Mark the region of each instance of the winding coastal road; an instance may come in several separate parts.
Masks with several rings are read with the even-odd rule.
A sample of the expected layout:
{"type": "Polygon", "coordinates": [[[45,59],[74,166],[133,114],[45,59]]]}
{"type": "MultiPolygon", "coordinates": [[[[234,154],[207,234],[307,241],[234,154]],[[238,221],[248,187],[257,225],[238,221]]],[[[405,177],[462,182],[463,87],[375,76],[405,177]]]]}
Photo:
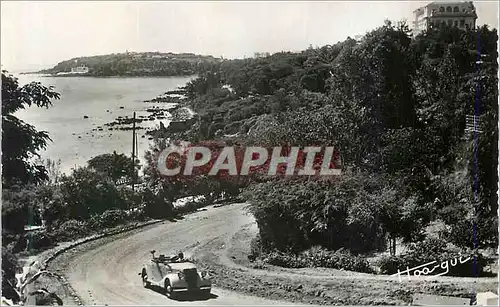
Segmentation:
{"type": "MultiPolygon", "coordinates": [[[[198,259],[204,253],[214,249],[214,243],[229,238],[240,229],[254,220],[243,209],[244,204],[236,204],[220,208],[208,207],[207,211],[203,211],[187,216],[183,220],[176,222],[166,222],[128,236],[123,237],[76,255],[70,261],[66,274],[69,282],[86,305],[184,305],[293,305],[290,303],[273,301],[244,295],[234,292],[216,288],[212,289],[213,296],[209,299],[185,300],[181,301],[171,300],[159,292],[143,288],[138,273],[143,263],[151,257],[150,250],[155,250],[159,253],[171,254],[181,250],[188,256],[195,255],[198,259]]],[[[225,248],[223,243],[220,248],[225,248]]]]}
{"type": "Polygon", "coordinates": [[[164,222],[108,238],[102,242],[96,241],[88,246],[84,245],[62,257],[62,273],[85,305],[156,305],[177,306],[181,305],[202,306],[212,305],[227,306],[281,305],[298,306],[290,301],[320,304],[366,305],[379,304],[407,304],[407,300],[399,294],[403,290],[409,293],[432,293],[449,295],[459,293],[482,292],[496,290],[497,278],[479,278],[449,277],[441,276],[432,282],[399,282],[396,276],[384,276],[321,268],[297,269],[274,268],[258,269],[240,264],[242,257],[246,257],[246,252],[238,253],[243,243],[247,247],[249,240],[253,235],[242,236],[248,230],[255,234],[255,222],[252,216],[246,212],[244,204],[233,204],[218,208],[211,206],[202,211],[191,214],[176,222],[164,222]],[[138,274],[143,264],[149,260],[153,249],[158,253],[173,254],[183,250],[185,255],[199,260],[201,265],[208,265],[216,270],[214,280],[219,283],[223,282],[225,289],[212,287],[213,295],[209,298],[189,298],[181,300],[171,300],[161,293],[144,287],[138,274]],[[287,299],[288,301],[277,301],[250,295],[255,294],[275,299],[287,299]],[[437,286],[447,292],[435,292],[437,286]],[[243,291],[249,295],[245,295],[237,291],[243,291]]]}

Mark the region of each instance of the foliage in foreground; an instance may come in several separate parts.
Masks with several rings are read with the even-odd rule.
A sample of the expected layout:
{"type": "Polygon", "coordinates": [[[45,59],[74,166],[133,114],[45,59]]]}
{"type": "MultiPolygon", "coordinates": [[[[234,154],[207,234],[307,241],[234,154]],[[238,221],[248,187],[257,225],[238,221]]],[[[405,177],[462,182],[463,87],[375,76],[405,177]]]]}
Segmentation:
{"type": "Polygon", "coordinates": [[[46,148],[47,144],[50,139],[48,133],[44,131],[37,131],[34,126],[26,123],[13,115],[16,111],[24,109],[33,105],[44,108],[51,106],[53,100],[59,99],[60,95],[50,87],[43,86],[40,82],[33,82],[19,87],[18,79],[10,75],[6,71],[2,71],[2,180],[2,184],[3,188],[7,188],[12,185],[17,184],[39,183],[47,179],[47,171],[44,165],[32,161],[39,156],[39,151],[46,148]]]}
{"type": "Polygon", "coordinates": [[[20,298],[17,293],[14,289],[17,282],[15,275],[19,267],[17,258],[11,251],[7,249],[2,247],[2,296],[16,301],[20,298]]]}
{"type": "Polygon", "coordinates": [[[259,256],[265,262],[274,265],[290,268],[320,267],[346,270],[367,273],[373,273],[374,271],[370,266],[367,260],[362,257],[354,255],[347,250],[342,248],[334,251],[319,247],[313,247],[298,254],[285,253],[275,250],[259,256]]]}

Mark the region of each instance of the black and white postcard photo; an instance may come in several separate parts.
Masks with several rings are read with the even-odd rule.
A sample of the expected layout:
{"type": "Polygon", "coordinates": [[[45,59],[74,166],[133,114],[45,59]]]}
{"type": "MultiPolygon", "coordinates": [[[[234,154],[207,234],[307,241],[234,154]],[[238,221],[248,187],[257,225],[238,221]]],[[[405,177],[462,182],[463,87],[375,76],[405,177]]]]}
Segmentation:
{"type": "Polygon", "coordinates": [[[1,305],[10,306],[317,306],[499,306],[499,52],[499,0],[357,1],[172,1],[41,1],[1,0],[1,245],[1,305]]]}

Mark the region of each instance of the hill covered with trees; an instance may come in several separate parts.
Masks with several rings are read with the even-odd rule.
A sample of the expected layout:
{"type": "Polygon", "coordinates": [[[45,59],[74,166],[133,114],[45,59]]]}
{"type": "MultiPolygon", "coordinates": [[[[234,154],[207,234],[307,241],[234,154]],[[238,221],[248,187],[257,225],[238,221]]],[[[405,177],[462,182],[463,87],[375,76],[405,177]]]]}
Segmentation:
{"type": "MultiPolygon", "coordinates": [[[[12,115],[16,110],[31,106],[46,107],[60,95],[36,83],[20,86],[13,77],[2,74],[2,160],[3,165],[2,248],[2,271],[6,293],[13,288],[17,254],[48,247],[62,240],[71,240],[108,227],[151,218],[167,218],[196,209],[200,204],[193,203],[181,211],[173,207],[173,201],[185,196],[204,195],[205,204],[222,199],[247,201],[260,231],[252,244],[252,259],[286,267],[326,267],[364,272],[396,273],[397,269],[416,266],[433,261],[447,261],[459,255],[474,255],[473,260],[450,269],[448,275],[463,276],[483,275],[489,259],[486,251],[498,245],[498,173],[498,95],[497,30],[486,27],[464,30],[443,26],[413,37],[405,23],[386,23],[358,40],[349,38],[339,43],[296,53],[283,52],[260,58],[201,62],[193,56],[182,59],[179,68],[161,54],[143,56],[128,54],[79,58],[78,63],[92,67],[96,76],[146,74],[138,70],[147,66],[149,73],[177,73],[196,72],[200,75],[185,86],[186,104],[197,112],[191,127],[174,134],[163,127],[154,133],[154,143],[148,152],[140,189],[133,191],[119,184],[117,178],[133,177],[128,157],[116,154],[102,155],[68,175],[50,176],[50,167],[31,162],[50,137],[12,115]],[[158,168],[158,153],[168,145],[180,140],[209,147],[216,154],[222,146],[247,147],[334,146],[341,155],[342,174],[330,180],[304,176],[207,176],[205,169],[195,169],[192,176],[161,177],[158,168]],[[25,224],[40,225],[42,218],[48,227],[40,233],[26,234],[25,224]],[[476,114],[479,124],[477,133],[467,129],[467,118],[476,114]],[[376,264],[368,262],[368,256],[388,251],[376,264]],[[397,253],[401,243],[407,247],[401,255],[397,253]]],[[[56,65],[50,72],[69,71],[75,63],[73,59],[56,65]]],[[[387,297],[402,295],[397,287],[386,292],[387,297]]]]}
{"type": "MultiPolygon", "coordinates": [[[[168,191],[173,179],[161,177],[155,169],[154,153],[165,147],[166,137],[197,143],[211,141],[248,146],[334,146],[341,153],[343,173],[333,181],[312,180],[308,178],[272,178],[254,181],[201,177],[196,184],[189,184],[192,194],[200,194],[208,186],[230,191],[241,189],[259,225],[259,236],[255,242],[255,253],[268,262],[288,266],[318,265],[339,268],[343,266],[335,253],[340,249],[359,255],[386,250],[392,254],[378,265],[382,272],[391,273],[400,268],[446,258],[455,253],[476,253],[475,267],[470,263],[452,274],[463,275],[481,274],[483,264],[478,250],[498,245],[497,195],[498,122],[497,31],[483,27],[466,31],[446,26],[428,31],[414,37],[404,23],[387,23],[368,33],[361,40],[348,39],[339,43],[297,53],[283,52],[266,57],[225,61],[190,82],[185,88],[191,106],[199,115],[190,130],[175,134],[157,135],[158,139],[149,156],[150,162],[146,167],[146,180],[168,191]],[[466,117],[477,114],[480,132],[474,133],[466,130],[466,117]],[[396,256],[398,241],[411,247],[407,254],[396,256]],[[320,253],[323,260],[310,256],[320,253]],[[316,253],[306,252],[313,247],[316,253]],[[420,251],[429,251],[425,257],[420,251]]],[[[366,263],[353,261],[347,269],[366,271],[366,263]]]]}
{"type": "Polygon", "coordinates": [[[211,56],[196,55],[191,53],[183,53],[179,54],[154,52],[126,52],[128,53],[113,54],[73,58],[59,63],[52,68],[36,72],[46,74],[55,74],[63,72],[70,72],[72,68],[83,65],[89,67],[89,76],[172,76],[191,75],[205,72],[213,68],[214,65],[222,60],[211,56]]]}

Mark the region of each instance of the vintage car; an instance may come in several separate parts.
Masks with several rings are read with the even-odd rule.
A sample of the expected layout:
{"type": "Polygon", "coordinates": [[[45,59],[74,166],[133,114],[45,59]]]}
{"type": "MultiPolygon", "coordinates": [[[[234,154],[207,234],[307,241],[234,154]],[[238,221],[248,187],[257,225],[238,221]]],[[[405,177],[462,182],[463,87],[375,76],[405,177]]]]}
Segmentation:
{"type": "Polygon", "coordinates": [[[183,258],[182,252],[176,256],[166,257],[163,254],[158,257],[154,256],[155,250],[151,251],[152,257],[149,263],[145,264],[139,274],[142,279],[143,286],[147,288],[152,287],[160,287],[167,296],[171,298],[180,293],[198,293],[209,297],[211,290],[211,280],[205,271],[199,272],[195,264],[183,258]]]}

